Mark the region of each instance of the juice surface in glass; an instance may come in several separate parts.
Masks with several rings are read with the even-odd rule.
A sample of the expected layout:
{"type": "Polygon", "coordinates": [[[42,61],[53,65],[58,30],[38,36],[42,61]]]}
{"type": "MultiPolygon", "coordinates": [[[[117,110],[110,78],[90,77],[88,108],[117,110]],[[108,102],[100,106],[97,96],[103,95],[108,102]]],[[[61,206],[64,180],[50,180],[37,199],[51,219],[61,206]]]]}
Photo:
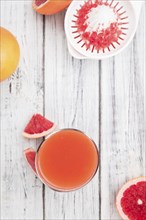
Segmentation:
{"type": "Polygon", "coordinates": [[[49,186],[54,189],[60,191],[68,191],[77,189],[83,186],[91,180],[95,174],[98,166],[98,151],[94,142],[90,138],[80,131],[73,129],[65,129],[56,132],[56,133],[50,135],[47,140],[45,140],[39,149],[37,154],[36,161],[36,165],[38,173],[42,181],[49,186]]]}

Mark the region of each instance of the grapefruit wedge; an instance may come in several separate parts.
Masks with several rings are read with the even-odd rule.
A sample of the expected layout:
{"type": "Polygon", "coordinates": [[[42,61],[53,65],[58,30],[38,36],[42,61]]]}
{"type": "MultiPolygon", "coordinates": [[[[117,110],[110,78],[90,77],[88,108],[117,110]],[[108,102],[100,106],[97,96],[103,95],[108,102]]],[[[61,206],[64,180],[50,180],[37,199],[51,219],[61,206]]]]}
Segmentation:
{"type": "Polygon", "coordinates": [[[140,178],[133,179],[129,181],[125,184],[122,187],[119,191],[116,198],[116,205],[119,213],[122,219],[127,220],[146,220],[146,177],[138,177],[140,178]]]}
{"type": "Polygon", "coordinates": [[[24,137],[29,138],[38,138],[46,136],[53,132],[56,128],[56,125],[52,122],[47,119],[41,115],[39,114],[35,114],[35,116],[34,114],[25,128],[22,134],[24,137]]]}
{"type": "Polygon", "coordinates": [[[32,6],[34,10],[41,14],[46,15],[51,15],[59,12],[65,9],[70,4],[72,0],[33,0],[32,6]]]}
{"type": "Polygon", "coordinates": [[[27,162],[31,169],[35,174],[37,176],[35,165],[35,159],[36,153],[34,149],[33,148],[29,148],[25,150],[24,151],[24,156],[27,162]]]}

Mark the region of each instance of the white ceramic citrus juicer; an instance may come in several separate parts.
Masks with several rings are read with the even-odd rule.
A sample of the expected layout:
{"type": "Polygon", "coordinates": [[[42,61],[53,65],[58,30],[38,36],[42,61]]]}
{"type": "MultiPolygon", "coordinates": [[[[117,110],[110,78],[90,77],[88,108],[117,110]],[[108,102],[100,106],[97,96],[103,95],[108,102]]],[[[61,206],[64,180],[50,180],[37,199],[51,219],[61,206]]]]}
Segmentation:
{"type": "Polygon", "coordinates": [[[65,20],[65,31],[67,39],[68,47],[70,54],[74,57],[78,59],[101,59],[108,58],[117,54],[127,47],[133,38],[137,28],[138,24],[141,7],[144,1],[130,0],[124,1],[126,0],[73,0],[68,9],[66,13],[65,20]]]}

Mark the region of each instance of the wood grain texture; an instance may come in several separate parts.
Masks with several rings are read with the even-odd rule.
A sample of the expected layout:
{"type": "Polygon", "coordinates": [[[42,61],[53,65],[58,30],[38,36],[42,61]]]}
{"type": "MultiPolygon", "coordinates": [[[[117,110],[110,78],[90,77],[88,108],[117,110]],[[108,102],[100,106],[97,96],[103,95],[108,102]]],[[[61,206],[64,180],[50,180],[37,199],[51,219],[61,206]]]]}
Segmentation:
{"type": "MultiPolygon", "coordinates": [[[[45,49],[46,47],[45,53],[45,115],[49,118],[53,119],[58,125],[61,128],[66,128],[70,127],[77,128],[85,132],[93,138],[98,146],[99,111],[98,113],[99,93],[99,71],[98,73],[99,66],[99,62],[74,60],[68,53],[66,39],[63,30],[64,13],[50,17],[46,17],[45,22],[45,49]]],[[[78,191],[69,193],[61,193],[53,192],[47,188],[45,190],[45,213],[46,219],[98,219],[99,213],[98,173],[93,181],[89,185],[78,191]]]]}
{"type": "Polygon", "coordinates": [[[133,41],[125,51],[113,58],[102,61],[77,60],[71,57],[68,52],[64,30],[64,12],[53,16],[42,16],[34,12],[31,7],[31,1],[1,1],[1,7],[2,17],[1,25],[14,33],[19,42],[21,50],[21,60],[19,68],[12,77],[0,84],[1,90],[1,179],[1,195],[2,199],[1,210],[1,220],[72,220],[119,220],[115,206],[115,196],[120,186],[127,180],[134,177],[142,175],[146,175],[145,146],[144,101],[144,67],[145,53],[144,48],[145,36],[144,29],[145,19],[144,6],[142,11],[138,28],[136,35],[133,41]],[[29,147],[37,148],[42,140],[34,141],[29,141],[21,137],[21,133],[28,119],[36,112],[40,112],[53,121],[61,128],[65,128],[70,127],[79,129],[87,133],[96,143],[100,151],[100,167],[94,179],[86,186],[80,190],[68,193],[58,193],[46,187],[36,178],[27,166],[23,156],[23,150],[29,147]]]}
{"type": "Polygon", "coordinates": [[[100,146],[101,161],[101,219],[107,219],[116,220],[120,217],[117,214],[115,206],[115,199],[118,189],[128,180],[142,175],[146,175],[145,165],[146,165],[145,157],[146,151],[145,153],[144,131],[145,133],[144,116],[144,66],[145,58],[143,48],[145,36],[143,28],[145,22],[144,11],[142,11],[138,29],[133,41],[125,51],[113,58],[101,62],[101,148],[100,146]]]}
{"type": "Polygon", "coordinates": [[[18,69],[10,79],[1,83],[1,138],[1,178],[1,187],[2,191],[1,196],[2,200],[1,209],[1,219],[15,220],[28,219],[43,219],[43,213],[42,184],[37,180],[26,163],[23,156],[23,150],[31,146],[35,148],[38,146],[40,141],[30,141],[23,139],[21,133],[28,120],[34,112],[43,112],[43,84],[42,65],[43,49],[42,45],[43,39],[42,26],[43,28],[43,19],[31,10],[31,2],[25,1],[2,1],[2,26],[11,31],[17,38],[20,45],[21,55],[21,61],[18,69]]]}

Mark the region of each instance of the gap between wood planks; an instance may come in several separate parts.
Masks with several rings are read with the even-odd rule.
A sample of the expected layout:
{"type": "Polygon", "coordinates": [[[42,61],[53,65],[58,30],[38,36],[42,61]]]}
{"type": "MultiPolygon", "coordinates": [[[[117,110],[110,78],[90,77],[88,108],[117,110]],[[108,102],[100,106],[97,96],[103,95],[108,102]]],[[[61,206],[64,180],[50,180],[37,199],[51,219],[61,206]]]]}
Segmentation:
{"type": "MultiPolygon", "coordinates": [[[[43,114],[45,117],[45,26],[46,22],[44,14],[43,17],[43,56],[42,60],[43,68],[42,67],[43,83],[43,114]]],[[[101,129],[101,107],[102,109],[101,102],[101,74],[102,68],[101,70],[102,61],[98,61],[99,63],[99,141],[98,145],[99,151],[99,160],[100,162],[101,161],[101,129]]],[[[46,220],[45,200],[45,198],[46,190],[45,192],[46,187],[43,183],[42,186],[42,200],[43,216],[43,220],[46,220]]],[[[101,219],[101,172],[100,163],[99,161],[99,215],[99,219],[101,219]]],[[[82,60],[81,63],[82,65],[82,60]]],[[[65,220],[65,215],[64,218],[65,220]]],[[[45,138],[44,139],[45,141],[45,138]]]]}
{"type": "MultiPolygon", "coordinates": [[[[101,162],[100,164],[101,158],[101,119],[102,105],[101,101],[102,95],[101,87],[102,77],[102,61],[100,60],[98,61],[99,65],[99,85],[99,91],[98,89],[99,95],[99,139],[98,143],[99,153],[99,219],[101,219],[101,186],[101,162]]],[[[42,60],[43,68],[42,67],[43,83],[43,114],[45,117],[45,25],[46,23],[45,16],[43,16],[43,56],[42,60]]],[[[46,219],[45,201],[46,187],[43,183],[42,186],[42,200],[43,216],[43,220],[47,220],[46,219]]],[[[82,65],[82,60],[81,63],[82,65]]],[[[64,218],[65,220],[65,215],[64,218]]],[[[44,139],[45,141],[45,138],[44,139]]]]}
{"type": "Polygon", "coordinates": [[[101,158],[101,107],[102,109],[101,102],[101,59],[99,62],[99,141],[98,145],[99,151],[99,219],[101,219],[101,162],[100,164],[101,158]]]}
{"type": "MultiPolygon", "coordinates": [[[[43,56],[42,60],[43,59],[42,61],[43,67],[42,71],[43,75],[43,114],[45,117],[45,15],[43,15],[43,56]]],[[[46,219],[45,214],[45,186],[42,182],[42,204],[43,208],[42,206],[43,210],[43,220],[44,220],[46,219]]]]}

